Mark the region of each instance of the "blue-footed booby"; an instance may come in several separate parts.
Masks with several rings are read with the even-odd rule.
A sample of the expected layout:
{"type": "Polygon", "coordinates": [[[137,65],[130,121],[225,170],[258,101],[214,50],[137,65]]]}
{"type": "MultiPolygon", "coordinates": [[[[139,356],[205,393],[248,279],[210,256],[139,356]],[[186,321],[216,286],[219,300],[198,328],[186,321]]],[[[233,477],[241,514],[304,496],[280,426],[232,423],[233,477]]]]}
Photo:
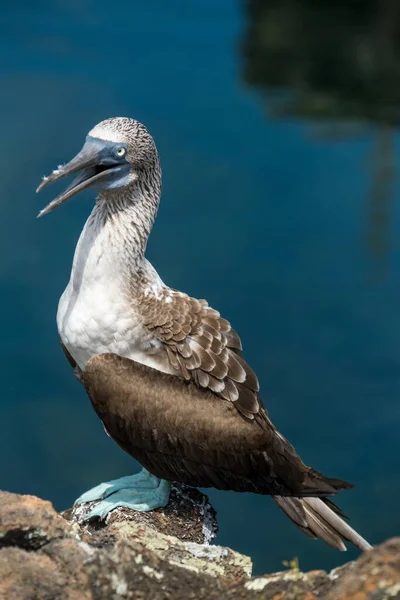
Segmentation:
{"type": "Polygon", "coordinates": [[[84,146],[76,157],[44,179],[37,190],[70,174],[79,173],[69,186],[38,214],[44,215],[84,189],[95,188],[98,192],[95,205],[83,229],[76,248],[69,282],[59,301],[57,323],[61,345],[78,378],[84,385],[94,409],[108,434],[120,447],[141,463],[143,469],[140,473],[98,485],[78,498],[77,503],[99,500],[88,516],[104,518],[115,507],[126,506],[139,512],[167,505],[171,482],[176,481],[195,486],[271,495],[275,502],[302,531],[340,550],[346,550],[344,541],[350,541],[364,551],[372,546],[342,519],[344,513],[329,499],[339,491],[353,487],[345,481],[327,477],[303,463],[293,447],[274,426],[260,397],[258,379],[243,357],[240,338],[229,322],[203,300],[199,300],[167,286],[145,256],[146,245],[158,208],[161,191],[161,168],[155,142],[144,125],[130,118],[111,118],[96,125],[88,134],[84,146]]]}

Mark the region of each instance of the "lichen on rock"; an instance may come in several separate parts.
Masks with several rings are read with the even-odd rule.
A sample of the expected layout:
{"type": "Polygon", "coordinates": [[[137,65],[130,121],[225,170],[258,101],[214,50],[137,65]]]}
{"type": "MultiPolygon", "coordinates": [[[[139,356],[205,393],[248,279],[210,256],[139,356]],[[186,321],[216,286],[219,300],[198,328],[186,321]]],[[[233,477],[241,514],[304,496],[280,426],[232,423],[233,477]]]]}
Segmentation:
{"type": "Polygon", "coordinates": [[[72,509],[59,516],[50,503],[36,497],[0,492],[0,600],[117,600],[121,599],[228,600],[387,600],[400,599],[400,538],[395,538],[361,555],[359,559],[327,573],[323,571],[302,572],[296,569],[250,578],[251,560],[229,549],[209,544],[210,538],[216,531],[215,513],[204,495],[184,486],[176,486],[169,507],[148,513],[134,513],[126,509],[114,510],[106,522],[82,523],[82,509],[72,509]]]}

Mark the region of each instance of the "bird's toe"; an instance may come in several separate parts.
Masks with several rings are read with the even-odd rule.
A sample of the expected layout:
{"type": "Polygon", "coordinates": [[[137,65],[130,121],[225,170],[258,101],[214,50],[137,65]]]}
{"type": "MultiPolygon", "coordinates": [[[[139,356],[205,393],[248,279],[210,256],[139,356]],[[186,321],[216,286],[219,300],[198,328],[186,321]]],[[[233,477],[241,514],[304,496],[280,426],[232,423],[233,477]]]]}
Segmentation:
{"type": "Polygon", "coordinates": [[[97,503],[84,517],[85,520],[90,520],[94,518],[99,518],[104,521],[110,512],[120,507],[125,507],[134,511],[145,512],[166,506],[168,504],[170,488],[170,483],[162,481],[157,489],[149,490],[143,490],[123,489],[111,495],[97,503]]]}

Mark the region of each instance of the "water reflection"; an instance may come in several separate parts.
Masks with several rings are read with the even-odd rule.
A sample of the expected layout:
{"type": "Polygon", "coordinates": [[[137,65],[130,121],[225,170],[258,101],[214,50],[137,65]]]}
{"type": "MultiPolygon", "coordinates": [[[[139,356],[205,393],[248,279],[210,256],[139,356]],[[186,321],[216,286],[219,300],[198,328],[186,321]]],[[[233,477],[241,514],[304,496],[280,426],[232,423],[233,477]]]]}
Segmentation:
{"type": "Polygon", "coordinates": [[[366,175],[369,179],[370,190],[367,205],[366,245],[373,256],[381,276],[390,245],[390,222],[393,215],[393,186],[395,175],[395,150],[392,134],[400,122],[400,5],[397,0],[248,0],[246,4],[248,21],[246,35],[242,47],[244,58],[244,81],[261,89],[270,117],[278,119],[299,118],[311,121],[314,129],[317,122],[317,133],[332,141],[345,136],[372,136],[372,150],[366,158],[366,175]]]}

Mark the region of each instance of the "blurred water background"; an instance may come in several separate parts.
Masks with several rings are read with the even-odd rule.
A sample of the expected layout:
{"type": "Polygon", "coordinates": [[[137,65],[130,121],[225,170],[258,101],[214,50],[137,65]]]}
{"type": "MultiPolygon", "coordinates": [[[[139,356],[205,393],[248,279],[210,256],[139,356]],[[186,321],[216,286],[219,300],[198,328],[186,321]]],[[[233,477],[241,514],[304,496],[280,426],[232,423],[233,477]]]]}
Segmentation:
{"type": "MultiPolygon", "coordinates": [[[[206,299],[232,322],[241,335],[247,359],[259,375],[263,397],[274,421],[295,445],[305,461],[330,475],[354,481],[356,490],[340,495],[340,505],[351,515],[354,526],[374,544],[400,532],[399,492],[400,366],[400,250],[399,191],[400,7],[397,0],[201,0],[181,1],[23,0],[15,4],[0,2],[1,235],[0,240],[1,306],[0,487],[11,491],[36,494],[52,501],[59,510],[68,507],[80,493],[103,480],[134,472],[132,461],[108,438],[58,346],[55,318],[58,299],[68,280],[75,243],[94,200],[90,191],[39,222],[34,216],[52,195],[34,196],[40,177],[77,153],[89,128],[109,116],[132,116],[144,122],[154,136],[161,155],[164,177],[163,200],[147,254],[167,284],[206,299]]],[[[301,568],[330,568],[357,554],[351,550],[346,557],[302,535],[267,498],[210,490],[210,497],[219,514],[219,541],[253,557],[256,573],[282,569],[281,561],[298,555],[301,568]]]]}

